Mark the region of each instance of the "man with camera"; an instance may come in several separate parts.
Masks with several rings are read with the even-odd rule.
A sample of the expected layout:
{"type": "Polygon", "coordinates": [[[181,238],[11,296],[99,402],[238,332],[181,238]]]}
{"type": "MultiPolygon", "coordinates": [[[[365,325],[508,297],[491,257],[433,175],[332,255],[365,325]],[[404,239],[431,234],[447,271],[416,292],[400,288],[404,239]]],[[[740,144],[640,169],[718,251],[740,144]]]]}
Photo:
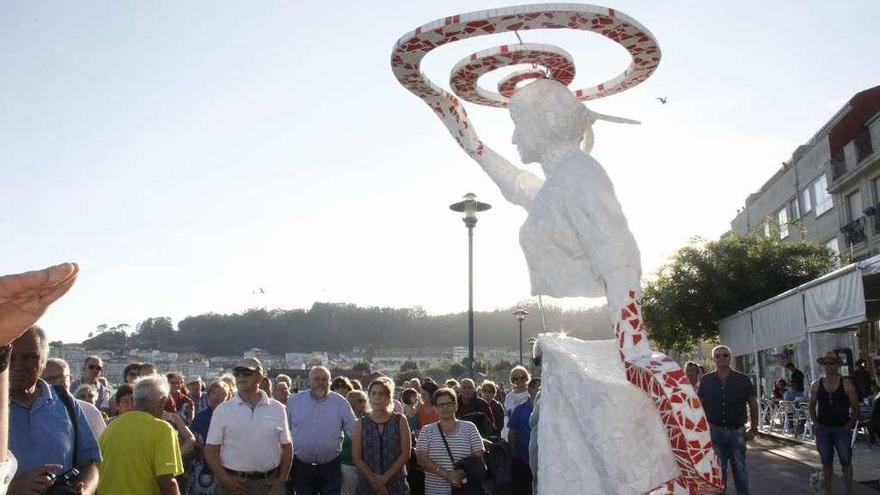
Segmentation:
{"type": "Polygon", "coordinates": [[[78,272],[78,266],[73,263],[64,263],[40,270],[8,275],[0,276],[0,495],[5,495],[14,475],[17,471],[17,462],[14,455],[8,450],[9,440],[9,375],[8,371],[12,342],[18,338],[42,316],[51,304],[66,294],[75,282],[78,272]]]}
{"type": "Polygon", "coordinates": [[[52,387],[40,378],[48,358],[48,337],[42,328],[33,325],[20,337],[13,342],[10,363],[10,425],[9,448],[18,460],[18,470],[10,486],[10,493],[93,493],[97,485],[98,475],[96,464],[101,458],[97,441],[81,408],[63,387],[52,387]],[[78,469],[78,473],[70,472],[72,468],[78,469]]]}

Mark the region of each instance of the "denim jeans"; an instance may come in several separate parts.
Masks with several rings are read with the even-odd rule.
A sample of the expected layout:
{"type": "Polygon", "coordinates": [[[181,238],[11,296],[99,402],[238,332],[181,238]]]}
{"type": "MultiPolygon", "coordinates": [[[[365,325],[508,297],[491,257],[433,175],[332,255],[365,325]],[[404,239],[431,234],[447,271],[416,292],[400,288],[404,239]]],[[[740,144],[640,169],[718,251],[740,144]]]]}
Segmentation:
{"type": "Polygon", "coordinates": [[[816,425],[815,430],[816,446],[820,456],[822,465],[829,465],[833,464],[834,452],[836,449],[841,466],[845,467],[850,465],[852,456],[851,441],[852,431],[843,426],[832,426],[816,425]]]}
{"type": "Polygon", "coordinates": [[[342,484],[342,471],[339,457],[329,463],[316,466],[308,463],[305,463],[294,457],[293,474],[293,483],[297,495],[340,495],[342,484]]]}
{"type": "Polygon", "coordinates": [[[728,479],[727,467],[729,463],[732,472],[737,495],[748,495],[749,491],[745,457],[746,453],[745,427],[733,428],[726,428],[710,424],[710,433],[714,450],[720,463],[725,487],[728,479]]]}

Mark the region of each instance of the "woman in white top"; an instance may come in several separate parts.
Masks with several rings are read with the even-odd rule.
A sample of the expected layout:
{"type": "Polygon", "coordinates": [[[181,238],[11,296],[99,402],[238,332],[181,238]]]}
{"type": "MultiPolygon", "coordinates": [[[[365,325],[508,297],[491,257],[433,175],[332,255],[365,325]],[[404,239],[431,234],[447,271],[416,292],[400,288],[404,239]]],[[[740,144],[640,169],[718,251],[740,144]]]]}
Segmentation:
{"type": "Polygon", "coordinates": [[[529,373],[526,368],[521,365],[517,365],[510,371],[509,380],[513,388],[506,396],[504,404],[505,416],[505,422],[502,437],[506,439],[508,430],[507,424],[515,408],[521,404],[527,402],[530,396],[527,389],[527,385],[531,378],[529,373]]]}
{"type": "Polygon", "coordinates": [[[416,452],[418,463],[425,471],[425,495],[450,495],[452,486],[461,487],[465,480],[464,470],[453,468],[453,458],[455,462],[471,455],[482,456],[485,452],[479,432],[472,422],[456,420],[457,402],[456,393],[451,388],[441,388],[434,393],[433,399],[440,421],[423,426],[417,442],[416,452]],[[443,436],[450,449],[447,451],[443,436]]]}

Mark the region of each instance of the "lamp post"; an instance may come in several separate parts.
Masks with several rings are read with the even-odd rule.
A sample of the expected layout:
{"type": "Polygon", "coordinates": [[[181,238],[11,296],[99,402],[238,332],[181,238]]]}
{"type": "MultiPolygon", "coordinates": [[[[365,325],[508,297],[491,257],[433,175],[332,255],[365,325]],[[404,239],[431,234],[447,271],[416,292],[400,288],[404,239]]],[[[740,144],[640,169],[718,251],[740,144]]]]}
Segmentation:
{"type": "Polygon", "coordinates": [[[531,314],[523,308],[518,308],[515,312],[511,313],[515,316],[519,323],[519,364],[522,365],[523,363],[523,342],[522,338],[523,326],[523,322],[527,314],[531,314]]]}
{"type": "Polygon", "coordinates": [[[468,193],[463,196],[464,200],[450,205],[450,209],[454,211],[463,213],[463,220],[468,230],[468,359],[469,361],[468,366],[469,378],[474,379],[474,322],[473,299],[473,229],[477,222],[476,213],[490,209],[491,205],[477,201],[474,193],[468,193]]]}

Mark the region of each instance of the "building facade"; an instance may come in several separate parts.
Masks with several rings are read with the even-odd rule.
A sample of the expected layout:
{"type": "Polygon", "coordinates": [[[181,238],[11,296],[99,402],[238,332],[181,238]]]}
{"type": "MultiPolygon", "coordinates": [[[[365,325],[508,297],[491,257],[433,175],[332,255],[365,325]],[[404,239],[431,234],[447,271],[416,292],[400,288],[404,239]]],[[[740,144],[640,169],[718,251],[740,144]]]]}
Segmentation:
{"type": "MultiPolygon", "coordinates": [[[[820,129],[803,145],[754,193],[748,196],[745,205],[731,222],[731,229],[724,236],[754,234],[778,238],[784,242],[812,241],[823,244],[841,256],[845,263],[865,260],[880,254],[880,85],[857,93],[820,129]]],[[[794,339],[760,343],[758,339],[748,341],[746,328],[737,328],[732,319],[739,318],[739,313],[721,321],[729,327],[722,340],[743,343],[732,351],[737,358],[737,366],[752,375],[764,391],[769,390],[776,379],[785,377],[784,365],[789,361],[816,377],[814,358],[827,350],[833,350],[847,356],[845,374],[852,369],[853,359],[864,358],[871,372],[880,367],[880,325],[872,318],[857,324],[842,325],[812,334],[806,340],[794,339]],[[752,350],[747,350],[751,342],[755,342],[752,350]]],[[[771,314],[774,310],[760,309],[755,314],[771,314]]],[[[784,294],[776,297],[799,302],[799,297],[784,298],[784,294]]],[[[751,321],[752,332],[761,322],[751,321]]],[[[786,323],[784,319],[776,327],[781,328],[786,323]]]]}
{"type": "Polygon", "coordinates": [[[880,143],[880,85],[856,94],[805,144],[797,148],[790,159],[756,192],[748,196],[745,205],[731,222],[731,229],[726,235],[755,233],[766,236],[777,236],[786,243],[808,240],[824,244],[845,259],[858,261],[880,253],[880,143]]]}

